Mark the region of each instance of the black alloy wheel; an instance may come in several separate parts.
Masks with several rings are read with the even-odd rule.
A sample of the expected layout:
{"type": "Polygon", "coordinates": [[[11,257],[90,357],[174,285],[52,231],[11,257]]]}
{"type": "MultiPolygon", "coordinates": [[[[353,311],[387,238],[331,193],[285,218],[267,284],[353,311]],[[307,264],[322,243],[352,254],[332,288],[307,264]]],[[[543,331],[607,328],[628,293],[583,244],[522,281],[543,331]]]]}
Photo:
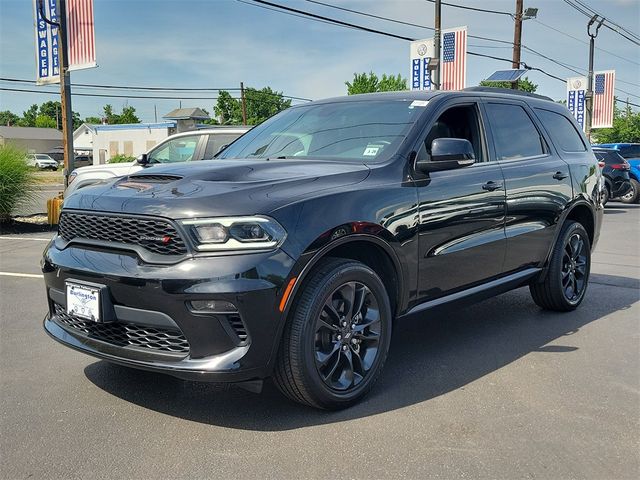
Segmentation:
{"type": "Polygon", "coordinates": [[[346,390],[361,383],[371,370],[379,351],[381,320],[376,298],[365,284],[354,281],[343,284],[333,291],[326,300],[316,321],[315,344],[315,361],[319,374],[326,385],[336,390],[346,390]]]}
{"type": "Polygon", "coordinates": [[[591,256],[590,238],[583,226],[579,223],[571,220],[564,224],[554,247],[544,276],[532,282],[529,286],[532,297],[536,304],[545,309],[556,311],[571,311],[578,307],[584,298],[587,289],[590,270],[591,256]]]}
{"type": "Polygon", "coordinates": [[[327,258],[319,261],[297,292],[286,322],[273,377],[278,389],[292,400],[318,408],[334,410],[348,407],[356,403],[369,392],[381,372],[389,349],[392,325],[391,303],[383,282],[372,269],[360,262],[348,259],[327,258]]]}
{"type": "Polygon", "coordinates": [[[587,282],[586,276],[587,272],[587,266],[586,243],[581,237],[580,233],[577,232],[572,234],[566,243],[564,249],[561,274],[562,276],[562,284],[565,296],[569,302],[576,302],[582,295],[587,282]]]}

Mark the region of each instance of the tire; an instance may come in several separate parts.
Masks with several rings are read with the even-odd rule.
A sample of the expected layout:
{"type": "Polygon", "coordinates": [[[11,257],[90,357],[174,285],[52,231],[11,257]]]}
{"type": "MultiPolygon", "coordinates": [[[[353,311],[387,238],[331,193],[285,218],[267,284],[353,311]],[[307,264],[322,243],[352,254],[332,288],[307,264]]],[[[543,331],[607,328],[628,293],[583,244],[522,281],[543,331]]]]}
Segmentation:
{"type": "Polygon", "coordinates": [[[602,191],[601,200],[603,208],[608,202],[610,198],[609,189],[606,185],[602,191]]]}
{"type": "Polygon", "coordinates": [[[619,198],[620,201],[626,204],[634,204],[640,202],[640,182],[634,179],[630,179],[630,181],[632,188],[627,194],[619,198]]]}
{"type": "Polygon", "coordinates": [[[288,317],[275,366],[274,381],[281,392],[294,401],[321,409],[334,410],[346,408],[356,403],[370,391],[381,372],[388,353],[392,328],[392,316],[389,298],[383,283],[375,272],[362,263],[348,259],[328,258],[320,260],[296,297],[288,317]],[[350,312],[352,304],[360,305],[353,317],[350,312]]]}
{"type": "Polygon", "coordinates": [[[542,281],[538,280],[530,285],[530,291],[535,303],[543,309],[562,312],[571,311],[577,308],[584,298],[587,289],[590,270],[591,256],[589,236],[584,228],[580,223],[573,221],[567,221],[563,226],[553,250],[546,274],[542,281]]]}

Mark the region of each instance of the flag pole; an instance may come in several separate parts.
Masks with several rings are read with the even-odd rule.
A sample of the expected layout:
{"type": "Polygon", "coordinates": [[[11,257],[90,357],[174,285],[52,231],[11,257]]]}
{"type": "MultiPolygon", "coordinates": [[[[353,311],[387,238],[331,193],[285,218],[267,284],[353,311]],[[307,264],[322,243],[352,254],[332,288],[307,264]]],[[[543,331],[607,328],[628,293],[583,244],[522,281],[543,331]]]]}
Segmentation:
{"type": "Polygon", "coordinates": [[[73,124],[71,100],[71,91],[67,42],[66,0],[57,0],[59,25],[58,32],[58,38],[60,46],[59,52],[60,68],[60,90],[61,100],[62,134],[64,157],[64,187],[67,188],[69,176],[74,168],[74,162],[75,158],[73,146],[73,124]]]}

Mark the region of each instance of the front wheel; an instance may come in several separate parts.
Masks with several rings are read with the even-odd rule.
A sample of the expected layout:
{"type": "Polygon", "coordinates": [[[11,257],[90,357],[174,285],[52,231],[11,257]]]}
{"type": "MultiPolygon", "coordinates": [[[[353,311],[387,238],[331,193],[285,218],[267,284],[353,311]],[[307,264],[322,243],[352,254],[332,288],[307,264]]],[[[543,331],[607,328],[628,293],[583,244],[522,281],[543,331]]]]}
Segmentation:
{"type": "Polygon", "coordinates": [[[626,194],[620,197],[620,201],[627,204],[632,204],[640,202],[640,183],[634,179],[630,179],[631,186],[631,190],[626,194]]]}
{"type": "Polygon", "coordinates": [[[584,297],[587,288],[590,270],[591,257],[589,236],[584,228],[580,223],[573,221],[568,221],[563,226],[553,250],[549,264],[544,278],[530,284],[530,292],[536,304],[545,309],[556,311],[571,311],[578,307],[584,297]]]}
{"type": "Polygon", "coordinates": [[[274,380],[281,392],[295,401],[315,407],[334,410],[348,407],[359,401],[372,387],[379,375],[387,356],[391,337],[392,317],[389,298],[383,283],[375,272],[360,262],[344,259],[330,258],[320,262],[304,285],[295,302],[286,325],[275,369],[274,380]]]}

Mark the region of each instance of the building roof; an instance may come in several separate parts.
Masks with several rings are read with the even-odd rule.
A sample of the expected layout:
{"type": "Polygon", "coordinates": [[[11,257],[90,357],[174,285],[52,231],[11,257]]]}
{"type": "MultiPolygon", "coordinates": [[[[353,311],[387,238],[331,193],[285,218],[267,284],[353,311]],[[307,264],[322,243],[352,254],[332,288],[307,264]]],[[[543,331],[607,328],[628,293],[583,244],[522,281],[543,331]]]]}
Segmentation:
{"type": "Polygon", "coordinates": [[[94,133],[100,131],[127,130],[154,129],[161,129],[176,128],[176,122],[170,122],[146,123],[120,124],[92,124],[84,123],[74,131],[74,136],[78,134],[82,129],[86,128],[94,133]]]}
{"type": "Polygon", "coordinates": [[[210,119],[209,115],[199,108],[178,108],[170,112],[163,116],[163,118],[173,120],[183,120],[188,119],[201,120],[210,119]]]}
{"type": "Polygon", "coordinates": [[[54,128],[21,127],[5,126],[0,126],[0,137],[8,139],[42,140],[55,140],[62,141],[62,132],[54,128]]]}

